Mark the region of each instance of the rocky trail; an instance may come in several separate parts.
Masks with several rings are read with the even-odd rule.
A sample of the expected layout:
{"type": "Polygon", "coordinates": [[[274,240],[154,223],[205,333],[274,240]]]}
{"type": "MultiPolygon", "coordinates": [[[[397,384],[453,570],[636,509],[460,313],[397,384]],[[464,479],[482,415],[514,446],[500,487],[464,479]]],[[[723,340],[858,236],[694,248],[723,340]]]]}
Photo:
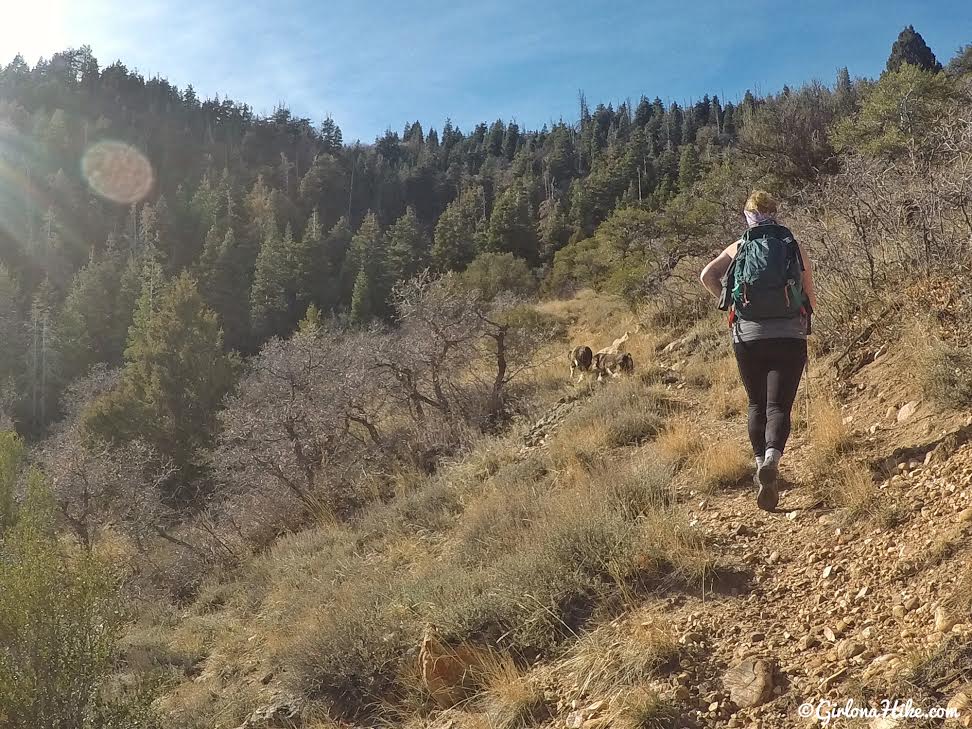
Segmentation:
{"type": "MultiPolygon", "coordinates": [[[[754,487],[748,478],[714,493],[695,493],[690,486],[683,497],[690,521],[719,556],[720,572],[710,593],[668,595],[615,621],[619,632],[649,625],[661,618],[678,639],[679,663],[668,675],[649,683],[650,688],[671,699],[681,715],[679,726],[784,728],[816,725],[820,719],[800,716],[800,705],[827,706],[875,706],[883,715],[854,721],[835,719],[831,725],[880,727],[941,726],[941,722],[883,716],[884,702],[907,702],[924,709],[967,702],[972,674],[972,624],[950,607],[963,554],[972,548],[972,444],[966,444],[968,425],[926,410],[919,401],[894,406],[878,386],[885,377],[877,363],[842,385],[844,424],[852,429],[859,453],[891,474],[876,484],[875,494],[892,516],[884,520],[852,518],[826,504],[807,465],[813,430],[796,430],[781,469],[784,487],[777,512],[767,513],[756,508],[754,487]],[[927,686],[908,685],[908,670],[935,652],[961,652],[927,686]]],[[[608,727],[614,722],[605,697],[586,694],[579,675],[572,699],[561,702],[560,727],[608,727]]],[[[724,422],[706,415],[701,397],[683,385],[669,384],[687,399],[704,441],[724,440],[748,448],[743,415],[724,422]]],[[[556,412],[531,433],[531,447],[543,442],[541,432],[556,425],[556,412]]],[[[570,410],[574,401],[565,397],[556,411],[570,410]]],[[[968,717],[952,726],[972,726],[968,717]]]]}

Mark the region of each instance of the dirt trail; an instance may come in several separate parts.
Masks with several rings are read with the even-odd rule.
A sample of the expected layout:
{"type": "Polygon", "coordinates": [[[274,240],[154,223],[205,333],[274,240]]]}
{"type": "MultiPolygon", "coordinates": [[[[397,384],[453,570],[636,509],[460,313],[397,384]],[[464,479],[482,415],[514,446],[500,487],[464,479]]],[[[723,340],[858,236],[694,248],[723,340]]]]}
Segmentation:
{"type": "MultiPolygon", "coordinates": [[[[941,448],[924,463],[905,462],[890,479],[878,484],[874,496],[892,504],[897,523],[885,526],[866,519],[850,522],[818,497],[807,465],[808,432],[795,432],[784,459],[781,475],[786,484],[776,513],[763,512],[755,506],[755,487],[745,478],[733,488],[706,495],[694,494],[686,502],[692,524],[701,530],[719,557],[724,573],[715,592],[702,596],[667,597],[666,612],[691,656],[670,680],[668,689],[692,708],[684,719],[684,726],[793,727],[809,725],[797,712],[801,703],[829,699],[836,707],[851,699],[860,706],[888,699],[924,698],[891,693],[909,666],[943,641],[972,634],[972,625],[956,623],[943,605],[955,586],[957,555],[972,543],[972,446],[964,445],[952,454],[941,448]],[[772,699],[758,707],[736,710],[721,679],[727,669],[747,659],[770,659],[776,666],[772,699]]],[[[682,391],[694,405],[702,439],[722,439],[748,449],[743,415],[721,423],[708,414],[700,396],[687,388],[682,391]]],[[[875,462],[915,436],[914,428],[897,424],[872,426],[854,435],[866,441],[875,462]]],[[[848,419],[862,421],[883,403],[861,397],[848,419]]],[[[942,697],[972,677],[971,664],[937,688],[942,697]]],[[[852,387],[855,397],[868,388],[852,387]]]]}

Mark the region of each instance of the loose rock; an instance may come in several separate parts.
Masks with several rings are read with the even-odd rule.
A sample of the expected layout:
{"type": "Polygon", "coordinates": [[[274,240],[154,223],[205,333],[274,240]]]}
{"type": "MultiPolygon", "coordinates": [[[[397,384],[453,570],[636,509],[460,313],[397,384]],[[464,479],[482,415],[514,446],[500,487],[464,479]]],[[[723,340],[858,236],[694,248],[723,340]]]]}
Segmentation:
{"type": "Polygon", "coordinates": [[[774,672],[774,667],[771,661],[747,659],[729,670],[723,677],[723,683],[729,691],[731,701],[741,708],[748,708],[758,706],[769,700],[772,695],[774,684],[773,676],[774,672]]]}

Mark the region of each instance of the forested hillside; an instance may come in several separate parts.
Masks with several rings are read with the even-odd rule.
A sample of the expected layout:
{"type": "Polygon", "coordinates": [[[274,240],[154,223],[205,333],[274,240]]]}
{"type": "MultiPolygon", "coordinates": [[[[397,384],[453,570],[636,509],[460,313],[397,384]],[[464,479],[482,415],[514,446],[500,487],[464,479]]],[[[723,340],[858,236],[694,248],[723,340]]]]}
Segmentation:
{"type": "MultiPolygon", "coordinates": [[[[30,68],[18,57],[0,71],[0,600],[0,727],[77,729],[146,726],[231,726],[260,704],[250,673],[266,667],[265,685],[283,685],[311,715],[365,723],[402,720],[418,701],[404,669],[427,621],[440,626],[448,639],[488,641],[518,665],[553,658],[609,603],[614,606],[661,575],[682,586],[711,578],[714,558],[680,518],[674,477],[688,460],[654,454],[626,464],[610,495],[576,491],[608,473],[602,453],[647,444],[678,405],[657,388],[712,383],[719,373],[673,374],[653,360],[669,342],[710,342],[697,265],[739,235],[743,200],[755,186],[772,190],[821,272],[820,355],[846,355],[903,304],[938,317],[928,396],[954,402],[972,363],[962,316],[972,308],[967,282],[972,187],[971,44],[943,65],[911,27],[901,31],[880,78],[808,82],[765,96],[664,103],[658,97],[593,107],[580,94],[578,116],[532,131],[500,119],[465,130],[410,123],[367,144],[344,141],[338,119],[303,120],[282,107],[265,119],[232,99],[206,99],[115,63],[102,68],[88,48],[63,52],[30,68]],[[643,337],[637,381],[591,397],[600,428],[567,419],[579,441],[553,440],[543,456],[518,452],[524,424],[564,406],[563,355],[581,320],[595,336],[598,310],[619,300],[643,337]],[[558,300],[592,289],[582,314],[558,300]],[[548,485],[537,505],[518,490],[548,485]],[[259,637],[262,653],[255,658],[243,644],[259,637]]],[[[726,483],[697,465],[712,489],[726,483]]],[[[735,407],[720,394],[717,419],[735,407]]],[[[499,725],[520,726],[547,716],[539,714],[499,725]]],[[[704,457],[731,464],[724,449],[704,457]]]]}
{"type": "MultiPolygon", "coordinates": [[[[88,49],[66,51],[30,69],[17,57],[0,74],[4,139],[3,160],[9,179],[3,190],[3,292],[6,351],[1,376],[15,384],[3,405],[22,431],[38,434],[58,416],[62,389],[98,361],[119,366],[139,294],[152,283],[188,271],[223,329],[225,349],[253,354],[270,336],[290,334],[310,303],[358,324],[388,316],[391,286],[429,267],[436,272],[462,270],[483,254],[513,254],[542,279],[565,244],[586,239],[617,207],[656,213],[695,184],[705,170],[720,163],[764,101],[747,95],[739,106],[708,96],[686,107],[643,97],[638,103],[590,107],[581,96],[580,119],[530,131],[500,119],[461,131],[447,121],[439,131],[413,122],[368,144],[344,145],[337,121],[295,118],[283,107],[266,119],[230,99],[198,100],[191,87],[179,91],[160,77],[147,79],[118,62],[102,69],[88,49]]],[[[830,152],[822,148],[793,161],[793,172],[810,173],[830,152]]],[[[851,106],[853,89],[845,72],[838,91],[851,106]]],[[[828,98],[831,92],[815,87],[797,95],[828,98]]],[[[558,285],[572,275],[558,270],[558,285]]],[[[491,266],[513,265],[494,257],[491,266]]]]}

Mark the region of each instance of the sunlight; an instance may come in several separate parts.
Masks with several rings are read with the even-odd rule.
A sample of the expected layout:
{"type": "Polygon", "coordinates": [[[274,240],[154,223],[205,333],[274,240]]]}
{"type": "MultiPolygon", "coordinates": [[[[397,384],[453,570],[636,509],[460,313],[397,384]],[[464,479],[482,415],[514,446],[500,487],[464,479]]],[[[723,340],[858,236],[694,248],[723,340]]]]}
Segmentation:
{"type": "Polygon", "coordinates": [[[34,64],[41,56],[50,57],[52,48],[59,49],[66,47],[67,37],[65,21],[66,7],[65,0],[38,0],[28,3],[7,1],[0,3],[3,15],[3,22],[0,26],[0,63],[6,64],[19,52],[29,64],[34,64]]]}

